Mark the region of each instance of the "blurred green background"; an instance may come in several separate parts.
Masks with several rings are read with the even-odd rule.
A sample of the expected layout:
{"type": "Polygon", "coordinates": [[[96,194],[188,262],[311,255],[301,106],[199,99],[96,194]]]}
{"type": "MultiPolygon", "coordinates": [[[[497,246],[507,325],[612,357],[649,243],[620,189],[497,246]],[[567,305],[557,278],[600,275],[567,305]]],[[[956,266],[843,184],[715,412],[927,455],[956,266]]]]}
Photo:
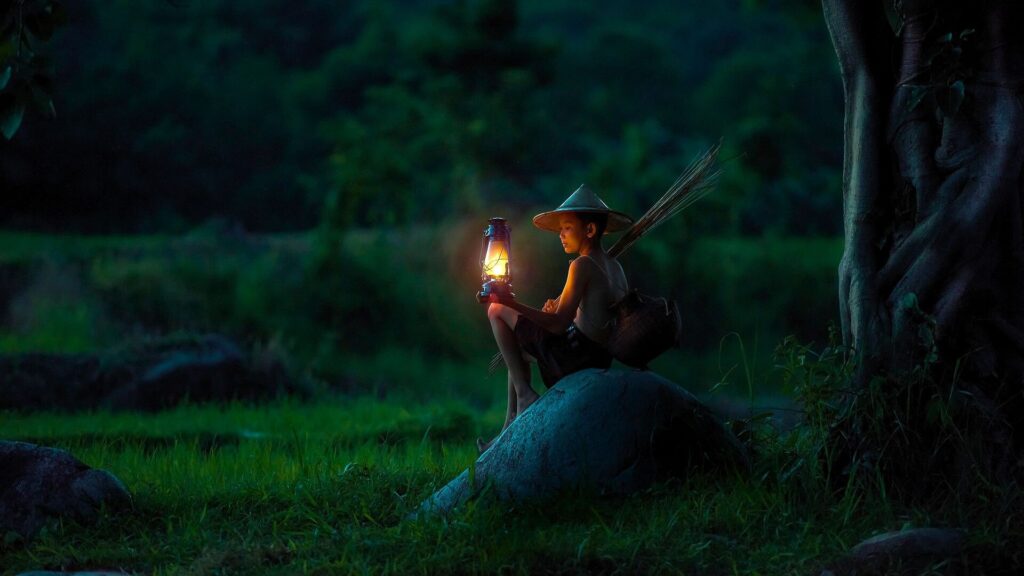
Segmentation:
{"type": "Polygon", "coordinates": [[[634,286],[678,299],[684,318],[683,346],[657,360],[654,368],[699,393],[725,381],[741,392],[781,393],[770,372],[771,350],[787,334],[822,343],[837,312],[835,274],[841,249],[842,89],[818,2],[791,0],[724,0],[719,2],[510,0],[436,1],[107,1],[67,2],[68,18],[47,49],[54,62],[56,119],[27,116],[18,134],[0,147],[0,352],[85,352],[170,333],[218,331],[285,361],[293,375],[345,392],[468,394],[484,403],[503,399],[503,374],[487,376],[485,365],[495,348],[482,308],[476,302],[480,237],[487,217],[501,215],[512,221],[515,285],[522,301],[537,305],[559,292],[568,260],[553,237],[531,227],[529,217],[558,204],[583,181],[614,207],[637,216],[664,192],[695,154],[722,138],[725,173],[717,192],[646,237],[621,260],[634,286]]]}

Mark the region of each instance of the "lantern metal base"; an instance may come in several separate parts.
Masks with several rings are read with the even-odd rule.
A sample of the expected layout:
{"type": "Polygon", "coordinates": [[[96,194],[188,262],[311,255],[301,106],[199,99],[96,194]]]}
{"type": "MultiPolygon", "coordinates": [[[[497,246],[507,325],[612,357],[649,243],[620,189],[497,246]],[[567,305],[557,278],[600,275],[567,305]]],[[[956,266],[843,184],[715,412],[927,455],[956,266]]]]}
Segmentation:
{"type": "Polygon", "coordinates": [[[489,280],[482,285],[482,289],[477,295],[479,302],[485,302],[489,300],[491,295],[495,295],[501,297],[516,298],[510,285],[504,281],[498,280],[489,280]]]}

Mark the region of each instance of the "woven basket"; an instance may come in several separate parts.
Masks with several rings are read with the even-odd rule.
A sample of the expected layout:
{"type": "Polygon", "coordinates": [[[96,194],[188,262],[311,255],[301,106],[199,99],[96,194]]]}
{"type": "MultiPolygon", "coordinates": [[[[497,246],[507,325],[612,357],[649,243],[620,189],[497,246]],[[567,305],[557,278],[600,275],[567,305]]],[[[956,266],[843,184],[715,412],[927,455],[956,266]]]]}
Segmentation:
{"type": "Polygon", "coordinates": [[[648,363],[670,348],[676,345],[681,331],[681,320],[676,302],[664,298],[645,295],[634,289],[611,307],[615,324],[608,341],[608,348],[612,355],[621,362],[634,368],[647,369],[648,363]]]}

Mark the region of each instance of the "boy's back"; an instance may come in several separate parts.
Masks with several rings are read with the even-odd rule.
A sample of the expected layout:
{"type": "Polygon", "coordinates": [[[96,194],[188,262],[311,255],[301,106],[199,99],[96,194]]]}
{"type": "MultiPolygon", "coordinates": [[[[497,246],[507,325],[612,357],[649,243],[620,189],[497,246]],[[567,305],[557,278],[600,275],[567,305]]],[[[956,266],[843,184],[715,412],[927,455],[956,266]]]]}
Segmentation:
{"type": "Polygon", "coordinates": [[[628,282],[621,266],[616,259],[601,251],[590,255],[581,256],[577,259],[585,263],[587,279],[574,321],[578,328],[590,339],[603,345],[607,343],[611,328],[611,313],[608,308],[624,296],[628,290],[628,282]]]}

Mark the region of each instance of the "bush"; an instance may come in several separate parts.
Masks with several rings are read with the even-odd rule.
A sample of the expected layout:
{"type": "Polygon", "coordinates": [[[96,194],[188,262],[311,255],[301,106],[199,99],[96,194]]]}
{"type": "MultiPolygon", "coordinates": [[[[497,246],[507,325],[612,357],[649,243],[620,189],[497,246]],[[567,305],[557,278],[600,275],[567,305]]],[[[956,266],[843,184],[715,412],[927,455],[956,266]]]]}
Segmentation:
{"type": "MultiPolygon", "coordinates": [[[[472,362],[488,358],[496,349],[481,305],[473,298],[480,287],[479,253],[485,215],[434,224],[376,229],[340,229],[329,227],[302,235],[252,237],[237,233],[203,230],[178,239],[126,238],[91,242],[41,242],[37,254],[27,249],[17,259],[31,267],[47,254],[72,254],[60,267],[66,275],[81,269],[76,289],[58,298],[68,306],[85,306],[76,313],[33,314],[33,330],[83,335],[67,345],[102,346],[129,337],[185,331],[224,333],[252,347],[275,339],[293,357],[295,367],[335,383],[345,382],[350,371],[346,366],[351,358],[372,356],[385,349],[405,349],[426,362],[472,362]],[[98,340],[92,331],[100,329],[107,335],[98,340]],[[78,323],[58,329],[59,321],[78,323]]],[[[636,246],[621,259],[632,284],[648,292],[677,298],[684,318],[684,355],[694,362],[669,354],[665,359],[680,366],[655,366],[674,378],[681,369],[687,383],[695,379],[692,371],[717,352],[724,334],[741,333],[746,341],[774,341],[789,333],[801,339],[823,341],[820,318],[835,315],[835,269],[841,242],[833,239],[743,238],[687,239],[672,221],[636,246]]],[[[528,215],[512,212],[515,289],[521,302],[536,306],[562,290],[569,260],[552,234],[533,229],[528,215]]],[[[40,303],[47,292],[33,288],[32,302],[40,303]]],[[[753,361],[768,363],[763,349],[753,361]]],[[[60,352],[60,341],[46,349],[60,352]]],[[[24,318],[30,308],[17,307],[24,318]]]]}
{"type": "Polygon", "coordinates": [[[836,271],[841,253],[841,240],[832,238],[808,239],[762,237],[758,238],[715,238],[698,240],[688,254],[682,258],[682,275],[664,280],[672,288],[684,312],[684,347],[702,349],[717,345],[722,335],[731,332],[760,335],[761,340],[776,341],[791,333],[804,341],[824,342],[827,336],[822,319],[835,318],[838,313],[836,271]]]}

